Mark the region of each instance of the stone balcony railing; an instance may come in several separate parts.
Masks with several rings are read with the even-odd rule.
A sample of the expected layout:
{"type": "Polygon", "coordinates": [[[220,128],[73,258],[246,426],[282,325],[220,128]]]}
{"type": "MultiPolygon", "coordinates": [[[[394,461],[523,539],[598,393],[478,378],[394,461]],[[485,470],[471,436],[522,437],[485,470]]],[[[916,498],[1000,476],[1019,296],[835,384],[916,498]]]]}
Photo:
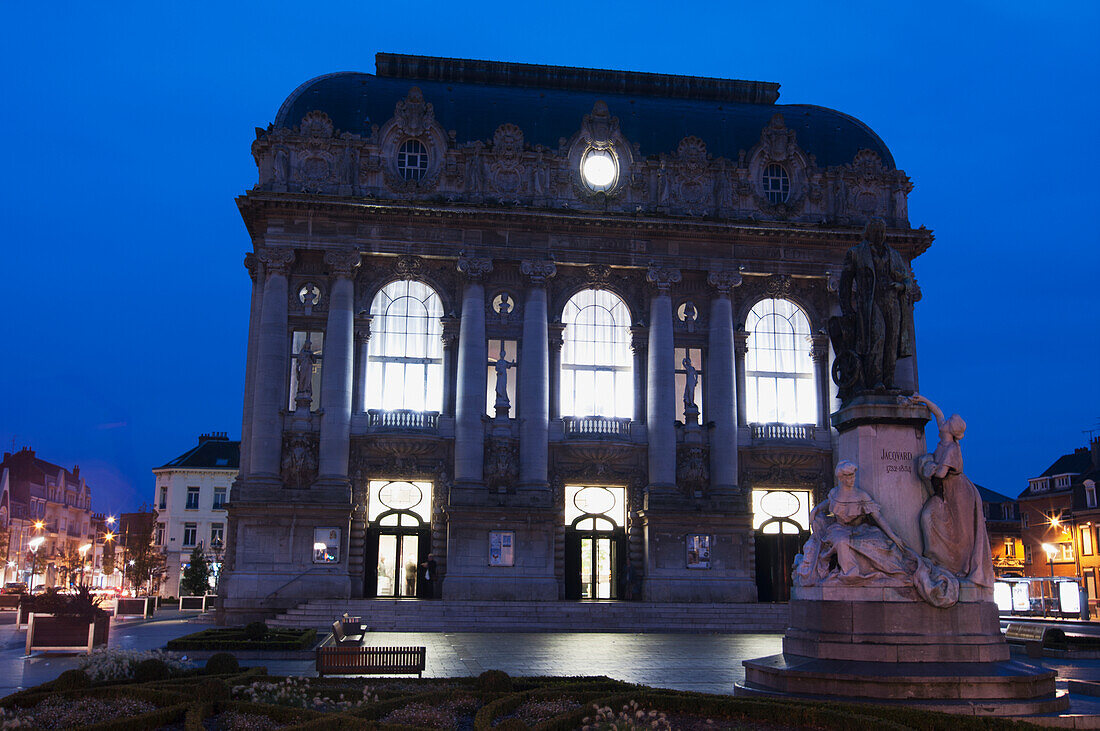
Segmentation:
{"type": "Polygon", "coordinates": [[[816,436],[816,427],[811,424],[793,424],[770,423],[766,424],[750,424],[752,441],[813,441],[816,436]]]}
{"type": "Polygon", "coordinates": [[[370,409],[367,413],[368,420],[367,424],[369,431],[377,431],[434,432],[438,430],[439,412],[432,411],[428,412],[415,411],[405,409],[389,410],[370,409]]]}
{"type": "Polygon", "coordinates": [[[575,417],[562,417],[565,438],[586,439],[616,439],[629,440],[631,435],[631,419],[599,416],[575,417]]]}

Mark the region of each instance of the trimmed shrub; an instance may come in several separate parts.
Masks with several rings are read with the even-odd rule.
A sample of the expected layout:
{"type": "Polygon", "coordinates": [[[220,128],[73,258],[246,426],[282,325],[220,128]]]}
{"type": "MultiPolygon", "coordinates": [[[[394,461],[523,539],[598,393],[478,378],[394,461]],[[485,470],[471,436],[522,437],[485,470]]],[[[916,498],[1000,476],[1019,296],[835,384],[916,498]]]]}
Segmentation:
{"type": "Polygon", "coordinates": [[[246,625],[244,629],[244,634],[247,640],[258,642],[265,639],[268,633],[268,629],[265,623],[261,621],[256,621],[246,625]]]}
{"type": "Polygon", "coordinates": [[[171,671],[166,663],[159,659],[151,658],[140,661],[134,666],[133,673],[134,680],[138,682],[144,682],[162,680],[168,679],[171,675],[171,671]]]}
{"type": "Polygon", "coordinates": [[[499,731],[527,731],[530,727],[522,721],[516,718],[509,718],[503,720],[495,726],[493,728],[499,731]]]}
{"type": "Polygon", "coordinates": [[[513,686],[511,677],[505,672],[498,670],[487,670],[478,676],[477,686],[480,690],[488,692],[512,692],[513,686]]]}
{"type": "Polygon", "coordinates": [[[194,696],[201,701],[208,702],[228,700],[231,698],[231,691],[227,683],[217,679],[210,678],[200,681],[194,688],[194,696]]]}
{"type": "Polygon", "coordinates": [[[238,660],[234,655],[224,652],[218,652],[211,656],[207,661],[205,667],[205,672],[210,675],[218,675],[235,673],[239,671],[240,667],[238,660]]]}
{"type": "Polygon", "coordinates": [[[54,682],[53,688],[60,691],[75,690],[85,688],[90,685],[90,680],[87,674],[83,670],[75,669],[65,670],[54,682]]]}

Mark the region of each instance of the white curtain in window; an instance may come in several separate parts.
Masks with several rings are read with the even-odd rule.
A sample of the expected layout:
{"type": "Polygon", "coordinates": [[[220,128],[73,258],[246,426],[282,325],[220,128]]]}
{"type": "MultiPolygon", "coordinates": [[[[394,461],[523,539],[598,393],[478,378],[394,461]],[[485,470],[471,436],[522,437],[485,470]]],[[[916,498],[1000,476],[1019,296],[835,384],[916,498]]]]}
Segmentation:
{"type": "Polygon", "coordinates": [[[745,364],[746,386],[746,416],[749,423],[771,423],[812,424],[816,422],[816,400],[814,396],[814,381],[809,320],[803,311],[791,301],[780,299],[766,299],[759,302],[752,308],[745,326],[750,333],[745,364]]]}
{"type": "Polygon", "coordinates": [[[631,315],[622,299],[607,290],[583,290],[572,297],[563,309],[562,320],[564,327],[561,366],[561,412],[563,416],[598,416],[633,418],[633,357],[630,345],[631,315]]]}
{"type": "Polygon", "coordinates": [[[443,359],[441,318],[443,310],[440,298],[427,284],[413,280],[388,283],[375,297],[371,307],[371,335],[368,348],[366,382],[364,390],[366,409],[408,409],[416,411],[440,411],[442,406],[443,359]]]}

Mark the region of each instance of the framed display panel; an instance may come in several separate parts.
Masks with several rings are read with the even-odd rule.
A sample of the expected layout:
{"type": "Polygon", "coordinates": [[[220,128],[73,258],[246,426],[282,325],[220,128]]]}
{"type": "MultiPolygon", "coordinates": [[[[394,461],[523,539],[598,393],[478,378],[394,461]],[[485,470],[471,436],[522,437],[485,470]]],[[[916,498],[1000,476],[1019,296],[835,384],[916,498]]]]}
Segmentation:
{"type": "Polygon", "coordinates": [[[313,555],[313,564],[329,564],[338,563],[340,558],[340,538],[341,532],[339,528],[322,528],[314,528],[313,555]]]}
{"type": "Polygon", "coordinates": [[[710,569],[711,536],[702,534],[689,534],[686,538],[687,561],[686,566],[690,569],[710,569]]]}
{"type": "Polygon", "coordinates": [[[496,567],[510,567],[514,566],[515,531],[489,531],[489,565],[496,567]]]}

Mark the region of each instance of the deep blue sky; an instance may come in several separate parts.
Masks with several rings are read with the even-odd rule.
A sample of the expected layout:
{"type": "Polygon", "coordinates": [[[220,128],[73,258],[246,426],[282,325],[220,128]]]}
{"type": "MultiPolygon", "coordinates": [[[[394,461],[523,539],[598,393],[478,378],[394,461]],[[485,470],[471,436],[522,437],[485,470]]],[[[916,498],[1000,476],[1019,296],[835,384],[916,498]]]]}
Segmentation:
{"type": "Polygon", "coordinates": [[[1100,4],[956,0],[950,3],[802,3],[628,4],[558,3],[545,5],[445,3],[8,3],[0,13],[0,136],[6,143],[0,163],[4,300],[0,443],[33,446],[43,458],[68,466],[79,462],[93,489],[93,507],[114,512],[152,499],[152,468],[187,450],[202,431],[223,430],[239,438],[249,282],[241,261],[250,244],[233,201],[257,179],[249,144],[292,90],[310,77],[343,69],[373,72],[373,53],[384,51],[776,81],[782,84],[780,102],[821,104],[855,115],[875,129],[916,184],[910,199],[911,222],[934,229],[937,242],[914,265],[925,297],[916,310],[922,392],[970,423],[963,447],[969,476],[994,490],[1015,494],[1059,455],[1087,442],[1083,431],[1100,420],[1100,332],[1097,121],[1100,117],[1100,4]]]}

